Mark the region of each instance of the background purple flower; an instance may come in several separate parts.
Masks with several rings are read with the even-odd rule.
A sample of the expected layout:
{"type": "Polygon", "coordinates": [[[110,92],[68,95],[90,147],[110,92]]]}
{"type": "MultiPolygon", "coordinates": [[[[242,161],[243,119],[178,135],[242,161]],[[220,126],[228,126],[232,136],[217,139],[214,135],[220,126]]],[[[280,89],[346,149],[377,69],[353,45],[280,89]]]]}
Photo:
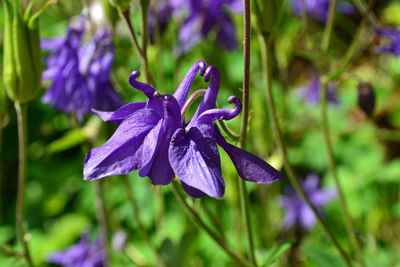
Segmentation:
{"type": "Polygon", "coordinates": [[[397,56],[400,56],[400,29],[392,28],[381,28],[376,30],[376,34],[381,37],[383,37],[389,39],[389,42],[385,45],[376,47],[376,51],[379,53],[389,53],[393,54],[397,56]]]}
{"type": "Polygon", "coordinates": [[[241,2],[243,1],[233,0],[187,0],[189,3],[190,14],[185,20],[180,29],[177,50],[180,55],[188,52],[203,38],[208,38],[211,31],[215,31],[217,43],[224,49],[229,50],[237,49],[237,43],[236,38],[235,27],[229,13],[232,12],[242,12],[243,8],[241,2]]]}
{"type": "MultiPolygon", "coordinates": [[[[311,209],[302,199],[295,191],[291,186],[285,190],[285,194],[282,198],[282,205],[285,211],[284,219],[283,223],[285,228],[286,229],[290,228],[295,225],[300,225],[304,229],[309,230],[316,222],[316,218],[311,209]]],[[[312,204],[322,212],[322,207],[330,202],[334,199],[336,195],[336,191],[332,189],[325,189],[319,188],[319,184],[320,180],[317,174],[309,174],[306,178],[302,183],[302,187],[309,198],[312,204]]]]}
{"type": "Polygon", "coordinates": [[[162,36],[171,18],[177,17],[184,9],[188,7],[188,0],[159,0],[157,1],[151,1],[149,9],[148,18],[148,30],[150,41],[154,43],[155,35],[160,34],[162,36]]]}
{"type": "Polygon", "coordinates": [[[46,61],[46,65],[47,69],[43,72],[42,80],[52,80],[52,84],[41,100],[45,103],[50,103],[51,106],[68,113],[76,113],[79,120],[83,120],[83,114],[90,113],[92,108],[106,110],[112,110],[117,108],[122,105],[122,100],[114,90],[110,80],[110,75],[114,57],[114,48],[108,32],[104,29],[98,31],[92,41],[86,44],[82,45],[82,40],[84,32],[82,27],[78,28],[69,27],[66,37],[59,37],[48,40],[43,40],[41,43],[42,49],[47,50],[51,52],[46,61]]]}
{"type": "MultiPolygon", "coordinates": [[[[313,105],[319,104],[320,100],[320,74],[316,71],[312,73],[312,76],[310,80],[306,82],[306,84],[302,86],[295,89],[297,97],[304,100],[313,105]]],[[[334,82],[330,82],[327,86],[327,98],[328,102],[329,102],[336,105],[338,102],[336,95],[336,86],[334,82]]]]}
{"type": "MultiPolygon", "coordinates": [[[[303,3],[304,1],[305,8],[308,15],[317,20],[323,23],[325,23],[327,19],[329,10],[330,0],[292,0],[293,7],[296,14],[301,15],[303,11],[303,3]]],[[[356,7],[352,4],[348,2],[342,2],[337,2],[337,11],[343,14],[353,14],[357,12],[356,7]]]]}
{"type": "Polygon", "coordinates": [[[47,261],[54,264],[58,264],[64,267],[102,267],[104,260],[104,253],[102,252],[102,248],[100,239],[96,239],[93,243],[90,243],[89,238],[89,233],[83,234],[79,243],[72,245],[63,251],[51,253],[47,260],[47,261]]]}

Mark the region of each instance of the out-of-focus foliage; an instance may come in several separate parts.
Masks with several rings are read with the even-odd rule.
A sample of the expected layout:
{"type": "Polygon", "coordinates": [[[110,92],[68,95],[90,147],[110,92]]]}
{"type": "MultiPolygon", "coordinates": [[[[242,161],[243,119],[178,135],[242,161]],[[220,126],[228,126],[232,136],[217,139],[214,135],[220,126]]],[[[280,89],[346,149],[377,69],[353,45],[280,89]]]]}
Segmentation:
{"type": "MultiPolygon", "coordinates": [[[[375,38],[375,30],[369,23],[360,40],[360,48],[354,60],[337,80],[338,105],[329,105],[328,112],[333,148],[339,176],[355,227],[363,248],[365,260],[368,266],[397,266],[400,261],[400,64],[400,56],[375,54],[375,46],[385,41],[375,38]],[[369,82],[376,93],[374,115],[368,118],[358,107],[358,82],[369,82]]],[[[25,221],[34,262],[39,266],[47,266],[46,259],[51,252],[62,250],[79,241],[82,232],[90,230],[93,238],[97,237],[98,229],[94,188],[92,183],[83,181],[82,164],[90,146],[103,144],[115,130],[115,125],[103,122],[89,114],[81,125],[72,117],[41,103],[40,98],[48,87],[47,82],[29,106],[28,117],[28,156],[29,162],[25,204],[25,221]]],[[[143,237],[122,183],[122,179],[128,180],[137,202],[144,225],[169,266],[232,266],[232,261],[209,236],[195,226],[184,213],[173,195],[169,186],[155,186],[135,172],[124,177],[108,177],[103,180],[110,235],[122,229],[128,232],[127,245],[123,251],[110,250],[113,266],[156,266],[156,258],[143,237]]],[[[324,24],[309,18],[307,31],[303,27],[304,20],[293,13],[289,1],[284,1],[280,12],[274,12],[277,22],[274,48],[273,91],[284,140],[288,147],[289,160],[302,178],[311,172],[318,173],[323,187],[334,187],[321,129],[319,105],[311,105],[298,98],[294,89],[305,84],[309,79],[310,72],[321,64],[316,47],[320,45],[324,24]]],[[[279,203],[282,195],[289,183],[287,180],[268,185],[247,184],[257,259],[261,265],[288,266],[294,262],[307,266],[346,266],[318,224],[308,232],[295,227],[285,231],[282,221],[284,213],[279,203]]],[[[217,102],[220,107],[229,107],[225,100],[231,95],[242,96],[243,57],[240,49],[227,52],[220,48],[211,33],[207,42],[203,40],[189,53],[178,58],[173,53],[182,20],[171,20],[161,37],[148,47],[149,66],[160,94],[173,93],[180,81],[194,62],[201,59],[218,68],[221,74],[221,84],[217,102]]],[[[224,151],[220,150],[223,175],[227,184],[224,198],[220,200],[209,198],[198,200],[187,198],[207,224],[223,236],[233,250],[244,251],[246,247],[240,222],[237,186],[238,178],[236,170],[224,151]]],[[[251,113],[247,149],[282,170],[282,157],[274,142],[266,106],[259,40],[254,34],[251,41],[251,89],[250,93],[251,113]]],[[[17,130],[15,111],[9,110],[9,123],[2,131],[0,182],[0,243],[17,249],[14,229],[18,155],[17,130]]],[[[132,46],[126,25],[120,19],[113,29],[113,39],[116,50],[112,79],[115,88],[127,103],[145,101],[143,95],[128,84],[129,73],[140,68],[141,63],[132,46]]],[[[73,18],[80,14],[89,1],[59,0],[42,15],[40,23],[42,37],[62,36],[73,18]]],[[[333,66],[338,66],[354,36],[361,19],[360,13],[350,16],[337,13],[332,39],[327,61],[333,66]]],[[[342,212],[337,198],[324,208],[324,219],[346,251],[351,251],[350,243],[344,227],[342,212]]],[[[400,27],[400,3],[393,1],[379,1],[373,11],[382,25],[400,27]]],[[[23,261],[0,253],[0,266],[23,266],[23,261]]],[[[140,32],[140,10],[137,1],[132,1],[132,19],[134,28],[140,32]]],[[[243,37],[242,14],[232,14],[239,45],[243,37]]],[[[240,118],[228,122],[229,127],[237,133],[240,128],[240,118]]],[[[196,79],[192,88],[199,89],[208,87],[201,77],[196,79]]],[[[0,6],[0,29],[4,28],[4,8],[0,6]]],[[[0,30],[0,51],[5,47],[4,33],[0,30]]],[[[255,0],[252,6],[267,2],[255,0]]],[[[196,110],[189,109],[188,118],[196,110]]]]}

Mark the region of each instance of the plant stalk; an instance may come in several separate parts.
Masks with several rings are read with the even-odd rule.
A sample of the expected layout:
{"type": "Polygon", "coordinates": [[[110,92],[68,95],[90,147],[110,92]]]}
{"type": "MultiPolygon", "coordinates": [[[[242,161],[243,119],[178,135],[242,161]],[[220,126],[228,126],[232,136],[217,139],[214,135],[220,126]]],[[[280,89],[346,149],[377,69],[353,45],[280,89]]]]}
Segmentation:
{"type": "Polygon", "coordinates": [[[334,22],[335,13],[337,4],[337,0],[332,0],[330,3],[329,7],[328,20],[324,30],[322,42],[321,47],[322,53],[325,54],[328,50],[332,33],[334,22]]]}
{"type": "Polygon", "coordinates": [[[127,176],[122,176],[121,179],[129,201],[132,207],[133,213],[137,222],[140,233],[147,244],[151,250],[153,250],[158,262],[158,266],[166,267],[167,265],[164,259],[153,242],[142,221],[140,216],[139,209],[139,208],[135,199],[129,183],[128,178],[127,176]]]}
{"type": "Polygon", "coordinates": [[[110,256],[110,252],[108,238],[109,237],[108,232],[108,227],[105,204],[104,197],[102,181],[100,180],[95,180],[97,181],[93,181],[96,197],[97,207],[97,217],[99,224],[100,236],[101,240],[101,244],[104,255],[104,266],[106,267],[110,267],[111,265],[110,256]]]}
{"type": "Polygon", "coordinates": [[[270,40],[267,36],[260,34],[259,38],[261,47],[263,66],[263,70],[265,78],[266,88],[266,97],[268,112],[269,114],[274,136],[279,149],[280,149],[283,157],[285,169],[290,182],[298,193],[306,203],[312,210],[318,221],[331,242],[336,248],[341,256],[348,266],[352,266],[350,259],[348,257],[336,239],[319,212],[311,202],[309,198],[304,191],[296,175],[294,170],[289,162],[287,154],[286,147],[284,143],[275,108],[274,102],[272,94],[271,77],[271,70],[269,54],[270,48],[270,40]]]}
{"type": "Polygon", "coordinates": [[[339,179],[337,172],[336,165],[333,153],[332,144],[330,136],[329,124],[327,114],[327,81],[321,81],[321,97],[322,95],[321,104],[321,117],[322,129],[329,160],[329,165],[338,193],[339,200],[344,217],[346,230],[351,242],[353,248],[356,254],[356,258],[361,266],[365,266],[362,255],[362,251],[354,231],[354,226],[351,219],[346,202],[345,198],[339,179]]]}
{"type": "MultiPolygon", "coordinates": [[[[242,99],[243,109],[241,125],[240,140],[240,146],[243,150],[246,146],[247,134],[248,123],[249,117],[249,94],[250,72],[250,27],[251,23],[250,10],[250,0],[243,0],[244,12],[244,42],[243,40],[244,49],[243,54],[244,58],[243,65],[244,70],[243,85],[243,92],[242,99]]],[[[246,187],[245,181],[239,178],[238,186],[239,192],[239,196],[241,215],[247,241],[248,251],[247,255],[249,259],[253,265],[257,266],[255,257],[254,248],[250,218],[248,200],[248,193],[246,187]]]]}
{"type": "Polygon", "coordinates": [[[250,263],[239,255],[232,251],[221,237],[210,228],[206,225],[196,212],[191,208],[184,198],[184,197],[177,187],[176,180],[171,183],[173,193],[187,215],[190,219],[207,233],[225,252],[234,260],[242,266],[255,266],[254,264],[250,263]]]}
{"type": "MultiPolygon", "coordinates": [[[[136,52],[140,59],[145,78],[147,83],[153,84],[152,77],[149,71],[147,59],[147,52],[143,51],[139,44],[129,16],[129,11],[128,11],[120,13],[122,18],[123,18],[127,25],[129,30],[132,42],[136,52]]],[[[147,40],[146,43],[147,45],[147,40]]]]}
{"type": "Polygon", "coordinates": [[[17,238],[19,242],[23,247],[24,253],[25,258],[28,266],[34,266],[31,258],[28,244],[25,238],[23,223],[24,203],[24,197],[26,176],[27,166],[27,153],[26,149],[27,145],[27,120],[26,115],[27,105],[15,102],[15,107],[17,115],[18,125],[19,160],[18,165],[18,187],[17,191],[16,224],[16,228],[17,238]]]}

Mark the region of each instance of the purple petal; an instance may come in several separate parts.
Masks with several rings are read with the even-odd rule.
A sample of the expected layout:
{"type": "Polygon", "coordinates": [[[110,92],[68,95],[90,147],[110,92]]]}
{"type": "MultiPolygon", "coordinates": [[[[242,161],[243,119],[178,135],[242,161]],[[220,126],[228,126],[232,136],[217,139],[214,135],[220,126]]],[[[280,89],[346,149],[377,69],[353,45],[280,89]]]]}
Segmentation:
{"type": "Polygon", "coordinates": [[[127,174],[146,165],[151,158],[156,148],[156,141],[159,135],[162,135],[161,118],[153,110],[145,108],[137,111],[123,121],[119,126],[114,134],[103,146],[93,149],[88,153],[84,163],[84,180],[98,179],[106,176],[115,175],[127,174]]]}
{"type": "Polygon", "coordinates": [[[304,207],[301,209],[301,213],[299,214],[300,218],[299,217],[299,222],[302,227],[307,230],[309,229],[316,224],[316,218],[312,210],[308,206],[304,204],[304,207]]]}
{"type": "Polygon", "coordinates": [[[197,120],[198,117],[205,111],[214,108],[216,104],[216,100],[219,88],[220,79],[219,72],[217,68],[213,66],[209,66],[206,71],[204,76],[204,80],[207,82],[211,79],[210,83],[207,89],[203,99],[199,105],[194,115],[189,123],[187,128],[189,128],[193,126],[197,120]]]}
{"type": "Polygon", "coordinates": [[[110,121],[116,124],[120,124],[124,119],[131,115],[138,110],[141,109],[145,108],[146,104],[145,102],[135,102],[123,106],[114,112],[101,111],[93,109],[91,110],[100,116],[103,121],[110,121]]]}
{"type": "Polygon", "coordinates": [[[190,186],[183,182],[181,182],[182,187],[186,193],[193,197],[194,198],[203,198],[207,196],[205,193],[195,188],[190,186]]]}
{"type": "Polygon", "coordinates": [[[133,71],[130,76],[129,81],[130,85],[136,89],[142,91],[149,99],[153,97],[153,96],[156,91],[151,85],[144,83],[142,83],[135,80],[140,76],[140,72],[138,71],[133,71]]]}
{"type": "Polygon", "coordinates": [[[193,65],[185,76],[184,78],[175,92],[173,96],[174,96],[178,103],[180,108],[182,108],[186,100],[189,91],[194,79],[196,76],[198,71],[200,70],[200,75],[203,76],[205,72],[206,65],[204,61],[198,61],[193,65]]]}
{"type": "Polygon", "coordinates": [[[147,165],[140,170],[139,175],[143,177],[147,176],[151,179],[153,183],[160,185],[167,185],[172,181],[174,177],[174,173],[171,166],[169,162],[168,153],[169,146],[171,138],[174,133],[179,126],[181,126],[181,121],[180,116],[176,117],[176,112],[170,111],[172,109],[176,109],[179,115],[179,108],[176,102],[172,102],[168,101],[166,111],[162,124],[162,129],[163,134],[158,136],[157,142],[156,149],[147,165]]]}
{"type": "Polygon", "coordinates": [[[245,180],[256,183],[271,183],[283,178],[279,171],[278,171],[261,159],[254,155],[246,151],[236,147],[226,142],[217,128],[214,132],[215,139],[216,139],[218,144],[225,150],[231,159],[240,177],[245,180]]]}
{"type": "Polygon", "coordinates": [[[214,140],[209,138],[204,138],[197,128],[191,128],[187,134],[184,129],[178,129],[172,138],[169,150],[169,157],[170,163],[173,169],[182,182],[189,186],[199,190],[206,194],[215,198],[221,198],[224,193],[225,184],[221,175],[221,169],[218,149],[214,140]]]}

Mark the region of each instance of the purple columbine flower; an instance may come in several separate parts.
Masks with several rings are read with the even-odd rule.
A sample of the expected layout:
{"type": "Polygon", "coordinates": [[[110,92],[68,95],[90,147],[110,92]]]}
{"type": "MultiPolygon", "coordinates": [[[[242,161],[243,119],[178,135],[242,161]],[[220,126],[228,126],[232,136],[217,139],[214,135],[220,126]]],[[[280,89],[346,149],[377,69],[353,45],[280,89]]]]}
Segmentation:
{"type": "Polygon", "coordinates": [[[83,27],[77,28],[70,27],[67,31],[66,37],[59,37],[48,40],[43,40],[41,43],[42,49],[52,52],[46,60],[47,69],[43,73],[42,80],[53,80],[52,84],[41,100],[45,103],[50,103],[51,106],[68,113],[75,113],[79,120],[83,120],[83,114],[90,113],[92,108],[107,110],[112,110],[121,106],[123,102],[119,96],[114,90],[110,80],[110,75],[114,57],[114,48],[107,30],[99,30],[91,42],[82,45],[83,31],[83,27]]]}
{"type": "MultiPolygon", "coordinates": [[[[284,222],[284,226],[287,230],[295,225],[300,225],[303,229],[308,230],[315,225],[316,221],[316,217],[311,209],[295,191],[292,187],[286,189],[286,194],[282,198],[282,205],[285,210],[284,222]]],[[[336,191],[332,189],[323,189],[319,188],[319,179],[318,175],[314,174],[309,174],[303,182],[302,186],[306,194],[309,198],[312,204],[321,211],[323,206],[331,202],[336,196],[336,191]]]]}
{"type": "Polygon", "coordinates": [[[161,95],[151,86],[147,84],[141,83],[135,80],[141,74],[137,71],[132,72],[129,81],[133,87],[143,92],[148,98],[148,102],[135,102],[124,106],[114,112],[97,112],[104,121],[111,121],[119,125],[115,133],[103,146],[93,149],[88,153],[84,163],[84,180],[98,179],[106,176],[126,174],[136,170],[140,169],[139,174],[142,177],[148,176],[154,184],[162,185],[166,185],[170,183],[174,177],[174,173],[169,163],[168,156],[168,149],[171,137],[175,131],[179,128],[182,123],[180,111],[183,106],[192,83],[198,71],[204,76],[205,64],[202,60],[193,65],[179,86],[174,95],[161,95]]]}
{"type": "Polygon", "coordinates": [[[211,31],[216,31],[216,38],[217,42],[223,49],[232,50],[237,48],[237,43],[234,23],[230,17],[229,13],[234,12],[238,13],[243,11],[242,1],[236,0],[185,0],[189,2],[190,15],[185,20],[179,31],[179,37],[177,50],[180,55],[188,52],[203,38],[208,38],[211,31]]]}
{"type": "Polygon", "coordinates": [[[385,45],[377,47],[376,50],[379,53],[389,53],[393,54],[397,56],[400,56],[400,29],[392,28],[381,28],[376,30],[376,34],[379,36],[389,39],[389,43],[385,45]]]}
{"type": "Polygon", "coordinates": [[[181,181],[183,187],[187,193],[194,197],[203,197],[207,195],[217,198],[223,197],[225,184],[221,174],[221,166],[217,144],[225,150],[232,160],[240,177],[246,180],[258,183],[271,183],[283,177],[279,172],[262,160],[255,156],[226,142],[214,124],[214,120],[231,120],[241,112],[241,104],[237,97],[231,97],[229,102],[234,103],[236,107],[232,110],[214,109],[219,88],[219,74],[217,69],[211,66],[206,69],[204,61],[200,61],[193,65],[176,91],[173,95],[161,95],[150,85],[135,81],[139,74],[136,70],[131,74],[130,83],[135,88],[144,92],[149,99],[147,103],[141,102],[132,103],[122,107],[115,112],[97,112],[104,120],[120,124],[113,136],[101,147],[92,149],[87,155],[84,165],[84,174],[86,181],[112,175],[126,174],[138,169],[140,177],[148,176],[154,184],[164,185],[169,184],[176,174],[181,181]],[[203,99],[193,117],[188,123],[184,122],[181,113],[183,107],[193,80],[198,72],[204,76],[204,80],[210,84],[203,99]]]}
{"type": "Polygon", "coordinates": [[[79,243],[73,245],[67,248],[66,250],[50,254],[47,260],[49,263],[58,264],[64,267],[102,267],[104,262],[104,253],[102,252],[102,248],[100,239],[95,240],[93,243],[90,243],[89,238],[89,233],[83,234],[79,243]]]}
{"type": "MultiPolygon", "coordinates": [[[[296,0],[292,0],[293,7],[296,14],[301,15],[303,12],[303,4],[307,13],[307,14],[322,23],[325,23],[327,19],[329,10],[330,0],[296,0]],[[303,2],[304,1],[304,5],[303,2]]],[[[342,1],[337,3],[337,9],[340,13],[344,14],[348,14],[350,15],[356,13],[357,11],[356,7],[352,3],[342,1]]]]}
{"type": "MultiPolygon", "coordinates": [[[[304,85],[295,89],[297,97],[304,100],[312,105],[317,105],[320,101],[320,75],[317,71],[312,73],[312,78],[304,85]]],[[[333,104],[337,106],[338,102],[336,95],[336,86],[334,82],[330,82],[327,86],[327,101],[333,104]]]]}

